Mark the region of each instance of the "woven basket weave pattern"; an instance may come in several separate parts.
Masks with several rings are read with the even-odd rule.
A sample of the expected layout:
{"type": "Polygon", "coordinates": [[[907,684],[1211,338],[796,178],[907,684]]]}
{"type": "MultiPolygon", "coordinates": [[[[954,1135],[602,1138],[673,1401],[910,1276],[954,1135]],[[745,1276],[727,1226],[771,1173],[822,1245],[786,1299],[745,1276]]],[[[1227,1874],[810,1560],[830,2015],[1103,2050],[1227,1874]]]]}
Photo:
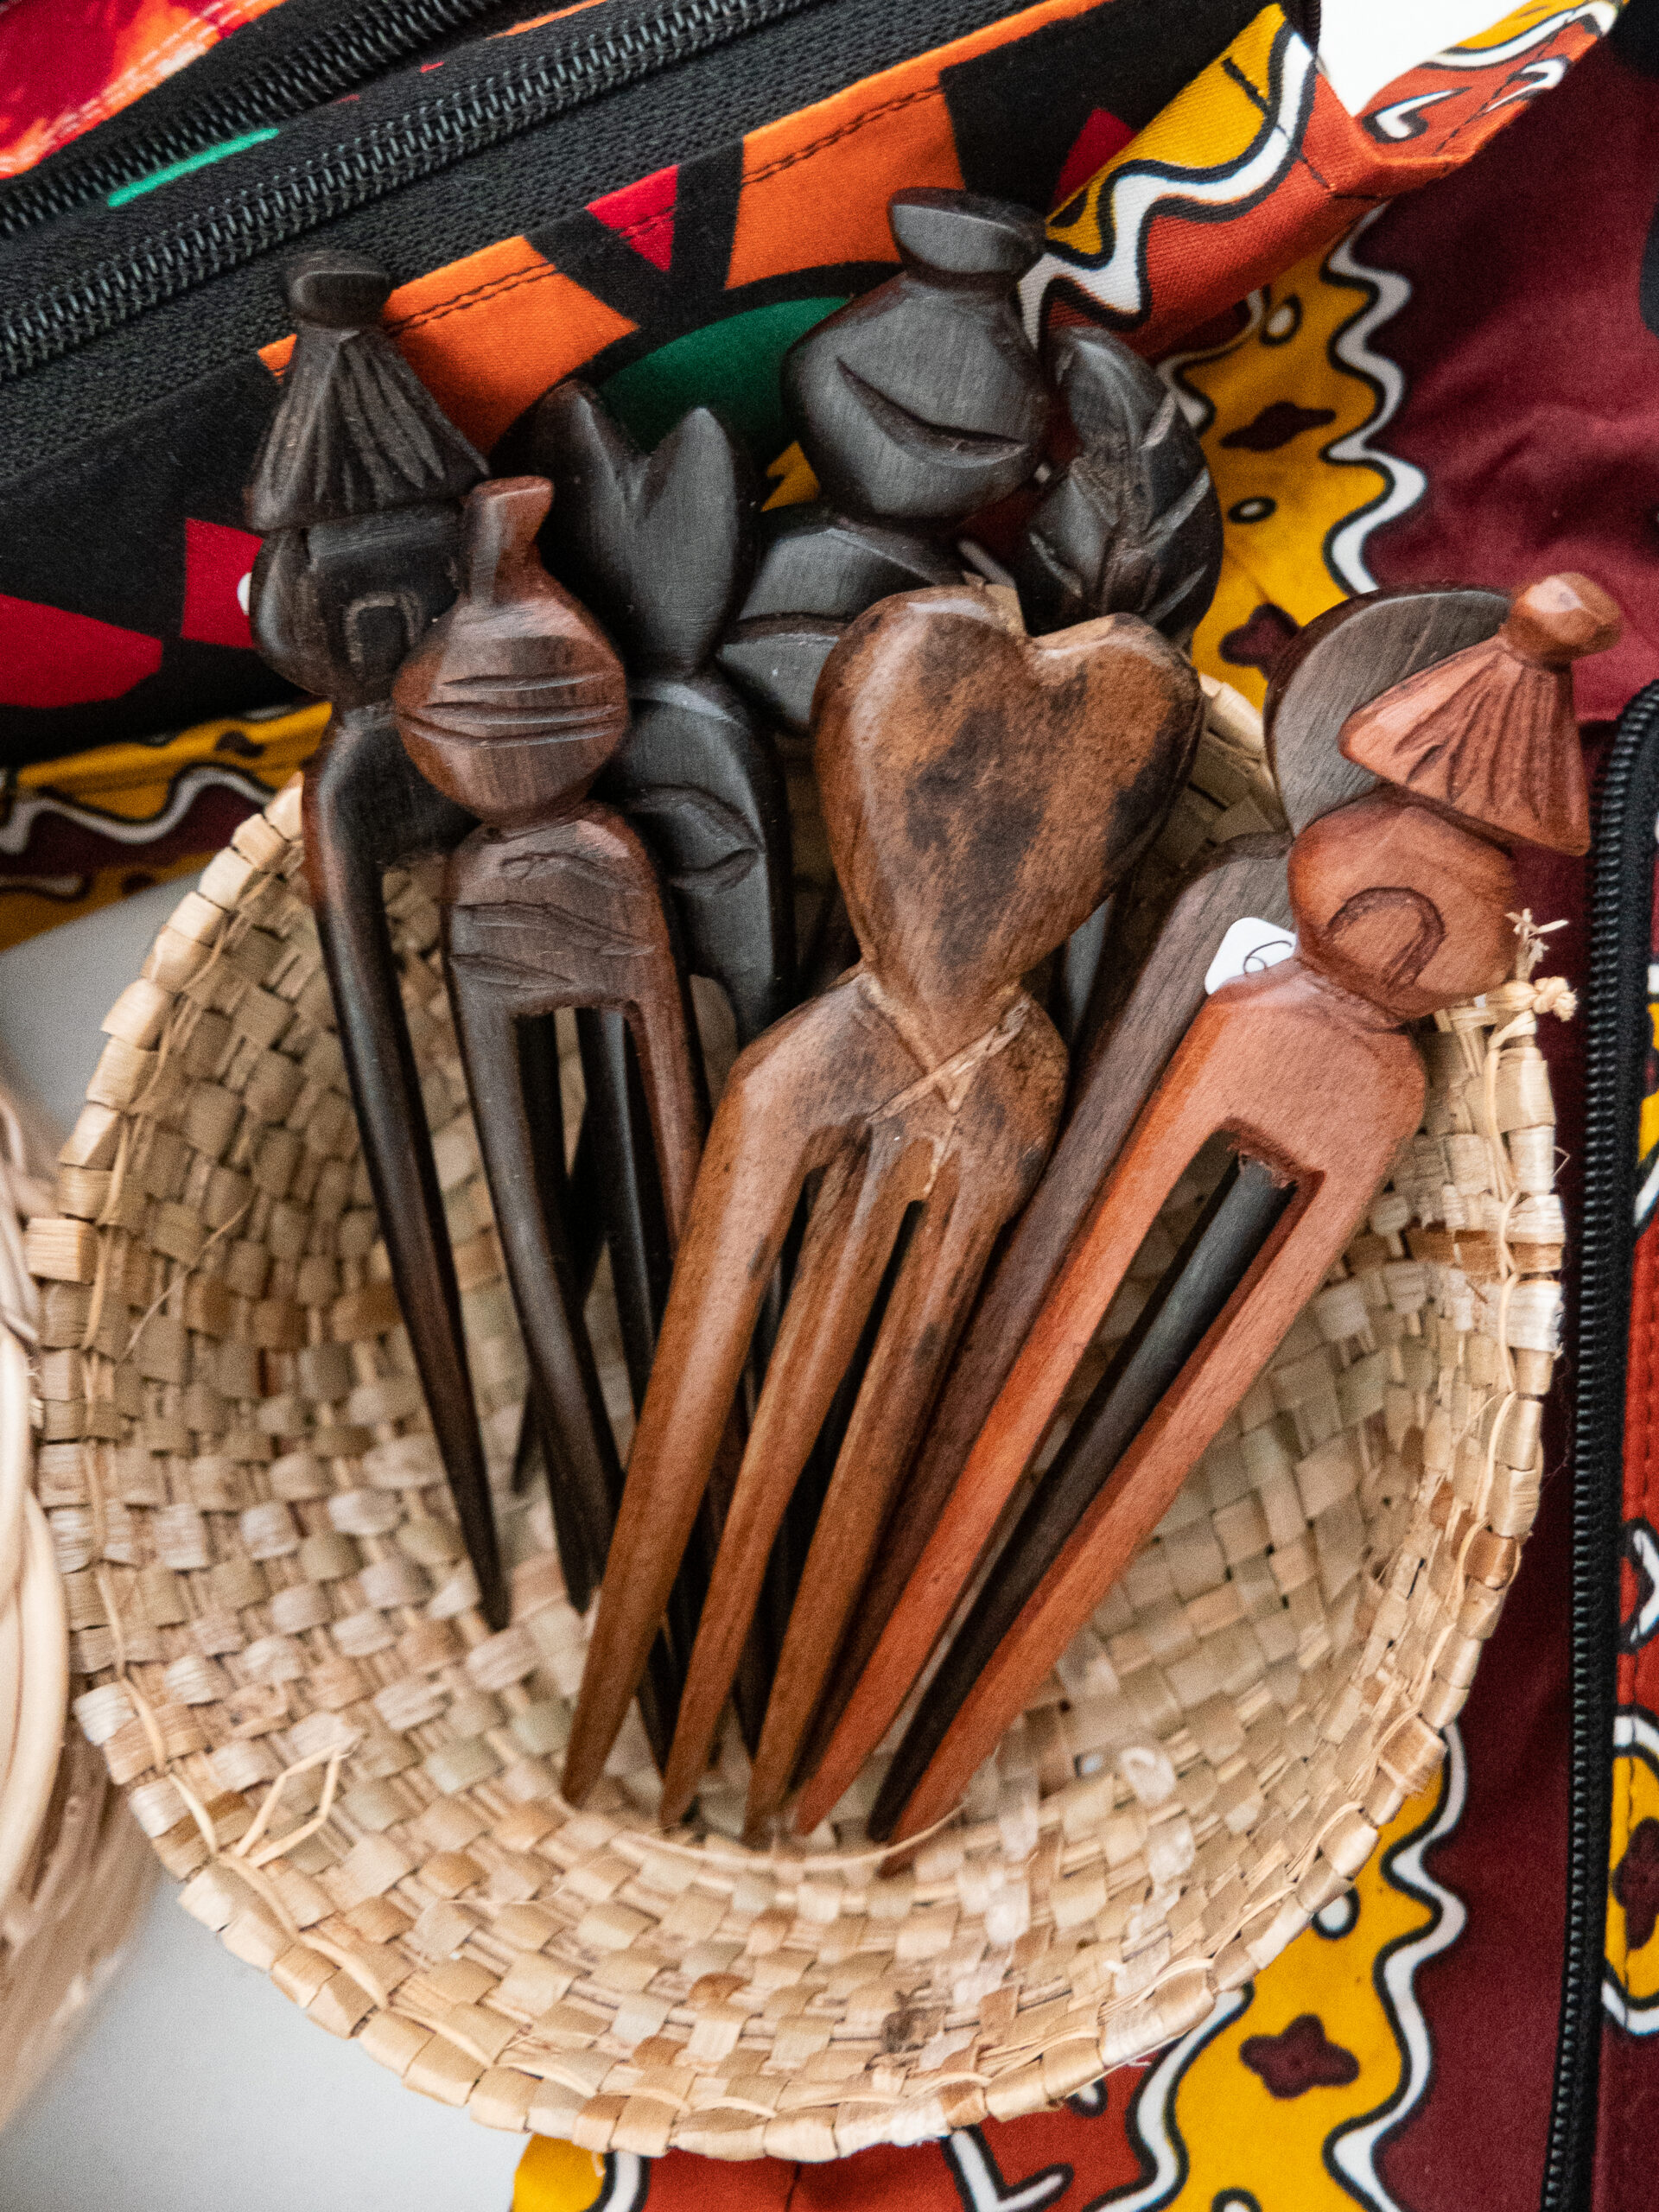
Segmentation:
{"type": "MultiPolygon", "coordinates": [[[[890,1875],[861,1834],[872,1773],[805,1846],[754,1853],[734,1840],[744,1779],[731,1741],[693,1829],[659,1834],[642,1734],[631,1726],[588,1807],[571,1813],[556,1787],[585,1628],[565,1599],[543,1507],[500,1498],[513,1570],[514,1624],[492,1636],[477,1611],[375,1230],[301,869],[296,785],[209,868],[110,1017],[110,1039],[60,1174],[60,1220],[35,1225],[30,1254],[43,1276],[38,1482],[67,1572],[78,1713],[194,1913],[327,2029],[487,2125],[567,2135],[591,2148],[818,2158],[1035,2109],[1192,2027],[1343,1891],[1406,1796],[1432,1780],[1538,1503],[1538,1407],[1555,1340],[1560,1210],[1550,1193],[1554,1123],[1532,1008],[1552,995],[1520,982],[1430,1034],[1428,1118],[1364,1227],[1134,1566],[971,1790],[965,1814],[890,1875]]],[[[391,901],[493,1466],[504,1484],[524,1374],[442,989],[435,907],[412,881],[391,901]]]]}

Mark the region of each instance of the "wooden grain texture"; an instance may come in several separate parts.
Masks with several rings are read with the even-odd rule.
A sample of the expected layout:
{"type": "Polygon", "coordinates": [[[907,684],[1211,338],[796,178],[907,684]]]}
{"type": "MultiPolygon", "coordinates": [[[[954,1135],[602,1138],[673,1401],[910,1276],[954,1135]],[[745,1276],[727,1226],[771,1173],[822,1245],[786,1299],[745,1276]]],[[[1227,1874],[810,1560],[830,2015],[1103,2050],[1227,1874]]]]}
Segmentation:
{"type": "Polygon", "coordinates": [[[1204,1142],[1221,1132],[1295,1185],[1296,1195],[1249,1274],[1092,1500],[990,1660],[977,1673],[906,1802],[882,1806],[892,1834],[911,1836],[941,1816],[1147,1535],[1332,1261],[1421,1109],[1421,1072],[1395,1025],[1497,988],[1511,956],[1515,878],[1497,837],[1547,835],[1569,850],[1579,836],[1579,735],[1560,682],[1545,705],[1536,684],[1617,636],[1617,611],[1581,579],[1552,579],[1518,598],[1499,636],[1388,690],[1344,724],[1343,749],[1413,788],[1382,787],[1310,822],[1292,846],[1287,880],[1300,951],[1266,976],[1228,985],[1206,1003],[1137,1126],[1006,1382],[912,1581],[947,1609],[973,1569],[990,1526],[1025,1470],[1162,1199],[1204,1142]]]}
{"type": "Polygon", "coordinates": [[[796,1817],[804,1832],[826,1815],[886,1733],[939,1634],[950,1610],[906,1587],[978,1434],[1052,1287],[1069,1247],[1130,1129],[1204,1001],[1205,974],[1232,922],[1250,914],[1291,927],[1286,868],[1289,839],[1278,836],[1243,838],[1222,850],[1179,895],[1117,1018],[1100,1035],[1074,1078],[1072,1107],[1041,1181],[998,1257],[957,1351],[840,1654],[819,1733],[848,1708],[819,1751],[796,1817]]]}
{"type": "Polygon", "coordinates": [[[381,893],[385,871],[457,844],[474,818],[425,783],[403,753],[385,701],[398,665],[454,599],[460,499],[485,473],[482,461],[447,421],[378,325],[391,279],[361,257],[329,248],[302,257],[288,270],[288,295],[299,336],[247,495],[249,522],[265,535],[255,564],[249,611],[257,644],[278,671],[334,703],[334,715],[305,776],[304,820],[308,872],[319,938],[368,1173],[419,1377],[487,1619],[504,1627],[507,1605],[448,1236],[381,893]]]}
{"type": "Polygon", "coordinates": [[[885,1774],[868,1822],[872,1835],[888,1834],[955,1716],[1107,1479],[1243,1281],[1294,1193],[1264,1163],[1236,1158],[1073,1421],[1052,1460],[1033,1482],[1031,1493],[962,1624],[957,1628],[885,1774]]]}
{"type": "Polygon", "coordinates": [[[451,860],[444,899],[446,952],[459,1033],[503,1249],[529,1351],[566,1567],[578,1605],[605,1560],[621,1479],[584,1325],[561,1211],[563,1167],[552,1104],[529,1097],[519,1031],[563,1007],[614,1007],[626,1016],[638,1057],[671,1238],[677,1238],[689,1207],[703,1120],[684,991],[650,855],[622,817],[586,797],[590,783],[624,737],[627,706],[621,664],[589,615],[542,569],[534,543],[550,496],[545,481],[528,477],[483,486],[467,502],[464,594],[399,676],[393,694],[403,743],[434,782],[484,820],[451,860]]]}
{"type": "Polygon", "coordinates": [[[1034,1452],[1097,1325],[1174,1180],[1206,1141],[1222,1129],[1298,1184],[1297,1195],[1241,1287],[1128,1450],[966,1698],[889,1832],[899,1840],[943,1815],[1162,1514],[1193,1464],[1252,1382],[1263,1358],[1314,1293],[1400,1143],[1414,1130],[1421,1109],[1424,1078],[1414,1046],[1363,1003],[1338,994],[1297,960],[1227,986],[1206,1002],[1111,1179],[1010,1375],[913,1578],[923,1591],[940,1581],[957,1590],[977,1554],[989,1494],[1007,1500],[1034,1452]]]}
{"type": "Polygon", "coordinates": [[[739,1059],[711,1135],[639,1433],[565,1766],[565,1792],[577,1802],[595,1779],[626,1709],[709,1476],[761,1298],[810,1173],[823,1175],[730,1510],[664,1782],[664,1818],[673,1819],[696,1792],[776,1529],[858,1338],[907,1209],[922,1206],[839,1455],[769,1702],[749,1803],[755,1825],[780,1802],[850,1607],[995,1236],[1030,1192],[1052,1135],[1065,1071],[1058,1039],[1016,979],[1076,926],[1153,835],[1197,743],[1201,698],[1189,664],[1143,623],[1115,617],[1039,641],[1025,638],[990,594],[963,585],[891,599],[853,626],[824,675],[816,753],[830,843],[864,960],[823,999],[797,1011],[739,1059]]]}
{"type": "MultiPolygon", "coordinates": [[[[962,1595],[948,1577],[912,1580],[925,1548],[1071,1246],[1141,1110],[1204,1001],[1204,976],[1230,923],[1249,914],[1290,925],[1287,836],[1236,840],[1179,895],[1135,982],[1075,1071],[1069,1116],[1043,1180],[996,1262],[955,1362],[837,1666],[834,1690],[823,1707],[797,1818],[804,1829],[826,1815],[887,1732],[962,1595]]],[[[1350,713],[1427,664],[1496,633],[1509,607],[1502,594],[1437,586],[1369,594],[1334,608],[1306,628],[1281,657],[1269,687],[1266,725],[1270,757],[1294,826],[1303,829],[1376,780],[1343,759],[1338,740],[1350,713]]],[[[958,1522],[961,1558],[983,1552],[1006,1502],[992,1486],[982,1492],[980,1518],[958,1522]]]]}
{"type": "Polygon", "coordinates": [[[962,569],[952,533],[969,515],[1018,489],[1039,461],[1052,404],[1038,359],[1024,334],[1015,287],[1042,251],[1042,224],[1027,209],[963,193],[925,189],[896,194],[888,207],[901,272],[813,327],[786,353],[781,375],[785,415],[819,485],[819,499],[761,516],[753,581],[721,653],[721,664],[778,726],[804,734],[817,677],[847,623],[881,598],[903,590],[956,582],[962,569]]]}
{"type": "Polygon", "coordinates": [[[739,696],[713,665],[714,653],[752,568],[754,492],[741,448],[709,409],[693,410],[647,455],[638,453],[588,388],[574,381],[557,387],[537,406],[529,441],[536,470],[554,483],[554,503],[541,537],[547,564],[607,628],[627,669],[632,722],[625,742],[601,773],[597,793],[627,814],[655,855],[675,908],[689,968],[720,984],[731,1006],[741,1045],[747,1045],[794,1002],[793,873],[785,785],[775,750],[739,696]]]}
{"type": "Polygon", "coordinates": [[[1506,594],[1471,587],[1414,585],[1368,593],[1341,602],[1304,626],[1277,657],[1271,673],[1262,715],[1269,763],[1293,834],[1332,808],[1373,788],[1376,778],[1345,758],[1338,746],[1342,728],[1351,714],[1409,677],[1493,636],[1503,625],[1510,607],[1506,594]]]}
{"type": "Polygon", "coordinates": [[[1503,836],[1579,856],[1589,849],[1590,827],[1586,786],[1573,709],[1572,663],[1615,644],[1621,630],[1621,614],[1609,596],[1586,576],[1567,574],[1549,576],[1518,594],[1497,636],[1421,673],[1350,716],[1342,731],[1342,751],[1354,765],[1503,836]]]}

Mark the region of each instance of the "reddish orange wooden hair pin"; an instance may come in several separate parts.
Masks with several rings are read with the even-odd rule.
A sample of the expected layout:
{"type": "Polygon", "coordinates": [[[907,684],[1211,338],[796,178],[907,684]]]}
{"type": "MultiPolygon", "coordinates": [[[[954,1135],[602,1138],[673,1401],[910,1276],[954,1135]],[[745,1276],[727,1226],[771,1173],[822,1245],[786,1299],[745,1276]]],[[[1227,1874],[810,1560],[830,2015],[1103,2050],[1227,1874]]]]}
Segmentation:
{"type": "Polygon", "coordinates": [[[926,1716],[920,1750],[907,1738],[870,1823],[874,1835],[901,1840],[942,1818],[1142,1542],[1334,1260],[1422,1109],[1422,1064],[1401,1025],[1495,987],[1510,970],[1516,887],[1503,846],[1521,840],[1575,854],[1588,849],[1588,810],[1571,695],[1570,663],[1614,642],[1620,618],[1607,595],[1583,577],[1559,575],[1520,594],[1498,634],[1398,684],[1349,718],[1340,741],[1346,757],[1384,783],[1303,829],[1290,854],[1289,892],[1300,949],[1290,961],[1225,987],[1207,1001],[1141,1119],[1044,1306],[841,1723],[861,1743],[878,1740],[963,1592],[1163,1199],[1206,1141],[1220,1133],[1295,1189],[1240,1284],[1138,1433],[1117,1458],[956,1709],[926,1716]]]}

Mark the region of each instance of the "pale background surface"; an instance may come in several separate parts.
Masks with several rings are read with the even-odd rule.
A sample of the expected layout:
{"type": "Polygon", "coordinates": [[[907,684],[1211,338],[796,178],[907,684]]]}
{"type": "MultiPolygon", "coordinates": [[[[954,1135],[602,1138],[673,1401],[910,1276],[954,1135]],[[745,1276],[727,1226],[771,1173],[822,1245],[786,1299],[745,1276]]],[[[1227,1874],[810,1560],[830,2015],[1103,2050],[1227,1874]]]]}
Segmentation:
{"type": "MultiPolygon", "coordinates": [[[[174,1885],[162,1884],[130,1956],[77,2046],[0,2138],[0,2207],[6,2212],[505,2212],[523,2139],[499,2135],[410,2090],[365,2056],[321,2031],[254,1969],[237,1961],[177,1905],[174,1885]]],[[[162,885],[0,955],[0,1062],[13,1089],[62,1128],[73,1122],[102,1045],[99,1022],[191,880],[162,885]]]]}
{"type": "MultiPolygon", "coordinates": [[[[170,1884],[158,1894],[128,1965],[72,2055],[0,2139],[0,2207],[6,2212],[505,2212],[522,2139],[498,2135],[404,2088],[388,2072],[324,2033],[177,1907],[170,1884]]],[[[169,883],[0,956],[0,1065],[62,1126],[73,1120],[101,1045],[98,1025],[185,887],[169,883]]],[[[1408,67],[1502,17],[1503,0],[1325,0],[1320,60],[1351,112],[1408,67]]]]}

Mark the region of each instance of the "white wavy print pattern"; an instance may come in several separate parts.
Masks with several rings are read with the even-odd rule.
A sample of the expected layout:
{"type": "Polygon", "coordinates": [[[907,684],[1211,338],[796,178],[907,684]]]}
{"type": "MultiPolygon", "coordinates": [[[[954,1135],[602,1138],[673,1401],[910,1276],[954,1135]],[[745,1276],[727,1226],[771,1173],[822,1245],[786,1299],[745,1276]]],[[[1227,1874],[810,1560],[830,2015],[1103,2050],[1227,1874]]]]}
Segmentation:
{"type": "Polygon", "coordinates": [[[1051,250],[1030,271],[1020,287],[1027,323],[1033,338],[1040,327],[1042,301],[1049,282],[1063,274],[1113,313],[1130,319],[1144,315],[1150,305],[1142,267],[1145,233],[1159,212],[1221,208],[1239,204],[1267,191],[1290,166],[1301,137],[1316,79],[1313,54],[1305,42],[1287,28],[1275,42],[1269,73],[1272,110],[1243,155],[1211,169],[1177,168],[1168,163],[1128,163],[1113,174],[1102,219],[1103,232],[1109,227],[1112,248],[1105,261],[1094,264],[1051,250]]]}
{"type": "Polygon", "coordinates": [[[1620,11],[1619,0],[1585,0],[1585,4],[1565,9],[1524,30],[1498,47],[1466,46],[1452,48],[1433,57],[1427,67],[1478,70],[1519,58],[1575,22],[1592,22],[1598,35],[1605,35],[1616,23],[1620,11]]]}
{"type": "Polygon", "coordinates": [[[643,2212],[649,2175],[649,2161],[638,2154],[619,2152],[607,2155],[605,2180],[599,2196],[589,2212],[643,2212]]]}
{"type": "Polygon", "coordinates": [[[1334,578],[1353,594],[1376,588],[1363,554],[1366,543],[1374,530],[1408,511],[1423,496],[1427,479],[1414,465],[1375,445],[1375,436],[1395,416],[1405,393],[1404,378],[1397,365],[1370,346],[1373,334],[1403,308],[1412,295],[1408,281],[1396,271],[1362,264],[1355,248],[1386,209],[1381,207],[1364,216],[1329,252],[1327,270],[1372,292],[1371,301],[1337,334],[1332,349],[1338,364],[1372,386],[1378,403],[1369,420],[1325,448],[1325,458],[1337,462],[1368,464],[1382,473],[1388,484],[1382,497],[1334,530],[1327,542],[1326,560],[1334,578]]]}
{"type": "Polygon", "coordinates": [[[1428,2027],[1414,1994],[1414,1979],[1421,1965],[1454,1943],[1465,1926],[1467,1912],[1461,1900],[1427,1871],[1425,1854],[1459,1826],[1466,1798],[1467,1764],[1458,1727],[1446,1726],[1447,1759],[1441,1806],[1433,1826],[1393,1858],[1390,1872],[1393,1883],[1434,1910],[1435,1916],[1419,1936],[1399,1946],[1388,1957],[1382,1967],[1383,1989],[1404,2056],[1406,2073],[1398,2092],[1382,2109],[1339,2135],[1326,2151],[1339,2175],[1369,2212],[1404,2212],[1378,2177],[1374,2159],[1381,2144],[1420,2102],[1432,2077],[1433,2053],[1428,2027]]]}
{"type": "MultiPolygon", "coordinates": [[[[17,857],[26,851],[31,830],[41,817],[48,816],[73,822],[118,844],[145,846],[168,833],[184,819],[194,800],[207,790],[222,786],[262,807],[273,794],[251,774],[225,767],[200,763],[176,772],[166,805],[158,814],[132,820],[82,806],[65,798],[47,793],[16,796],[9,818],[0,827],[0,853],[17,857]]],[[[157,782],[163,779],[165,769],[158,769],[157,782]]]]}
{"type": "MultiPolygon", "coordinates": [[[[1432,2049],[1428,2030],[1414,1993],[1414,1975],[1425,1961],[1449,1947],[1461,1933],[1467,1915],[1461,1901],[1427,1871],[1424,1854],[1457,1827],[1466,1796],[1466,1764],[1459,1729],[1453,1724],[1446,1729],[1448,1753],[1445,1789],[1434,1824],[1393,1859],[1391,1878],[1395,1885],[1433,1908],[1435,1916],[1421,1933],[1391,1953],[1383,1967],[1384,1990],[1406,2064],[1401,2088],[1386,2106],[1340,2136],[1330,2148],[1341,2178],[1368,2212],[1407,2212],[1385,2188],[1376,2173],[1374,2157],[1380,2144],[1420,2102],[1431,2076],[1432,2049]]],[[[1152,2171],[1132,2194],[1098,2200],[1093,2212],[1159,2212],[1173,2204],[1186,2177],[1187,2160],[1174,2123],[1175,2092],[1195,2056],[1249,2001],[1249,1986],[1218,1999],[1215,2012],[1170,2049],[1143,2082],[1134,2101],[1129,2124],[1152,2171]]]]}

